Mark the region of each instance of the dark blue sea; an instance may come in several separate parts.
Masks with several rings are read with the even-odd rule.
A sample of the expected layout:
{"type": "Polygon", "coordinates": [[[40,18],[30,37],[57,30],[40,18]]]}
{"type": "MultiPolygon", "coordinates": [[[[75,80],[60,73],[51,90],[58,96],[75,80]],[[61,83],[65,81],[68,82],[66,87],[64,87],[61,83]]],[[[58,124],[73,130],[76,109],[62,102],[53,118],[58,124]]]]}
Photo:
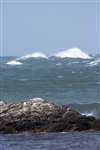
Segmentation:
{"type": "MultiPolygon", "coordinates": [[[[100,57],[94,56],[90,59],[85,59],[67,58],[63,59],[59,58],[51,57],[47,59],[43,58],[39,58],[19,59],[15,57],[1,57],[0,60],[0,100],[8,102],[13,102],[26,101],[34,97],[40,97],[49,101],[51,101],[60,104],[58,105],[65,104],[70,105],[76,109],[83,114],[89,115],[93,115],[96,117],[100,117],[100,57]],[[14,60],[16,62],[7,63],[7,62],[14,60]],[[19,61],[16,63],[17,59],[19,61]]],[[[100,133],[94,133],[96,132],[89,133],[79,132],[81,133],[74,132],[76,133],[70,133],[34,134],[25,133],[21,134],[5,135],[0,135],[0,150],[90,150],[88,149],[95,150],[100,150],[100,133]]]]}
{"type": "Polygon", "coordinates": [[[75,132],[77,133],[60,133],[38,134],[31,134],[27,133],[22,134],[6,135],[0,135],[0,150],[100,150],[100,133],[87,133],[81,132],[83,133],[79,133],[75,132]]]}

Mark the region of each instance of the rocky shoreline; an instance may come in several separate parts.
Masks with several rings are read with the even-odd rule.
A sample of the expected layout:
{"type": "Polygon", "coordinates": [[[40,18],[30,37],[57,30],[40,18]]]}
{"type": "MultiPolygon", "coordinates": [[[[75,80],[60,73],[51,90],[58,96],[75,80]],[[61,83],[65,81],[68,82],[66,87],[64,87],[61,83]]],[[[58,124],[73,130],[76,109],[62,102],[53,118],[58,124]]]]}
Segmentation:
{"type": "Polygon", "coordinates": [[[45,132],[60,132],[79,131],[100,131],[100,119],[98,119],[92,116],[86,116],[81,114],[68,106],[60,106],[56,104],[46,101],[40,98],[34,98],[28,101],[15,104],[15,103],[8,104],[2,101],[0,101],[0,133],[17,133],[26,131],[30,132],[29,131],[36,133],[45,132]]]}

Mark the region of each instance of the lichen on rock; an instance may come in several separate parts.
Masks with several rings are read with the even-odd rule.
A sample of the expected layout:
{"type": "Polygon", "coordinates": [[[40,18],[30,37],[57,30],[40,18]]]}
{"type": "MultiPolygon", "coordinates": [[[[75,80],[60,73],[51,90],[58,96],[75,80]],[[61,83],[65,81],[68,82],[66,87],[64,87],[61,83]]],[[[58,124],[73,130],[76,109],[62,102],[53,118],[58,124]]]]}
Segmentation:
{"type": "Polygon", "coordinates": [[[21,102],[17,104],[13,103],[11,103],[9,104],[2,101],[0,101],[0,133],[15,133],[24,131],[39,132],[57,132],[74,131],[78,131],[93,130],[100,131],[100,119],[97,119],[91,116],[84,116],[80,114],[80,113],[66,105],[67,106],[60,106],[56,104],[52,103],[40,98],[34,98],[30,100],[25,102],[21,102]]]}

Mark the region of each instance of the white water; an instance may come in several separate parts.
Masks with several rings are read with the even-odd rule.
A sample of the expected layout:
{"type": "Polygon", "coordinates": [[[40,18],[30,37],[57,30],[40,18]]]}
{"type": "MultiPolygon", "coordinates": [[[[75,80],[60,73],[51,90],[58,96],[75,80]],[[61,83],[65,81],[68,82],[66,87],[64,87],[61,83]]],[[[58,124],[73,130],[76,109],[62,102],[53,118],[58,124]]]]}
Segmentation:
{"type": "Polygon", "coordinates": [[[66,57],[73,58],[77,58],[86,59],[90,59],[91,57],[87,54],[82,51],[78,48],[74,48],[66,50],[65,50],[57,53],[53,56],[61,58],[68,58],[66,57]]]}
{"type": "Polygon", "coordinates": [[[48,57],[43,53],[39,52],[35,52],[35,53],[30,54],[17,58],[17,60],[21,60],[24,59],[25,60],[31,58],[43,58],[47,59],[48,57]]]}
{"type": "MultiPolygon", "coordinates": [[[[77,58],[86,59],[90,59],[91,57],[87,54],[82,51],[78,48],[73,48],[71,49],[65,50],[52,55],[53,56],[58,57],[62,59],[63,58],[68,58],[66,57],[71,58],[77,58]]],[[[17,58],[6,63],[6,64],[11,65],[22,65],[23,63],[19,61],[22,60],[26,60],[32,58],[38,59],[39,58],[47,59],[51,57],[49,57],[45,54],[41,52],[37,52],[29,54],[28,54],[24,56],[17,58]]],[[[95,65],[99,63],[100,61],[100,60],[96,60],[98,61],[94,61],[89,64],[90,65],[95,65]]],[[[60,64],[55,64],[59,66],[62,64],[58,63],[60,64]]]]}
{"type": "Polygon", "coordinates": [[[82,115],[91,116],[95,116],[95,113],[93,112],[85,112],[87,113],[82,113],[82,115]]]}
{"type": "Polygon", "coordinates": [[[6,63],[8,65],[22,65],[22,63],[16,60],[12,60],[6,63]]]}
{"type": "Polygon", "coordinates": [[[95,66],[99,64],[100,63],[100,59],[92,61],[88,64],[91,66],[95,66]]]}

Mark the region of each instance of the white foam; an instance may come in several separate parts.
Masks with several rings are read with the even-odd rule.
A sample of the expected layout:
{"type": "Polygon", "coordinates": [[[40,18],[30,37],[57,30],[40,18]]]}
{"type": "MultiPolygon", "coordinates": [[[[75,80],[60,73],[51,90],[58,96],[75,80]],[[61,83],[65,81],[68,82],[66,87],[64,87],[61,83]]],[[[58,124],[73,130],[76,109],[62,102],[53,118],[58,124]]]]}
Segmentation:
{"type": "Polygon", "coordinates": [[[82,115],[91,116],[95,116],[94,112],[89,112],[91,113],[85,112],[87,113],[82,113],[82,115]]]}
{"type": "Polygon", "coordinates": [[[88,64],[91,66],[94,66],[99,64],[100,63],[100,59],[92,61],[88,64]]]}
{"type": "Polygon", "coordinates": [[[17,60],[21,60],[24,59],[25,60],[31,58],[43,58],[47,59],[48,57],[43,53],[39,52],[35,52],[35,53],[30,54],[17,58],[17,60]]]}
{"type": "Polygon", "coordinates": [[[61,75],[59,75],[58,74],[57,78],[61,79],[65,77],[61,75]]]}
{"type": "Polygon", "coordinates": [[[61,63],[57,63],[56,66],[61,66],[63,64],[61,63]]]}
{"type": "Polygon", "coordinates": [[[72,70],[72,74],[75,74],[77,72],[73,71],[72,70]]]}
{"type": "Polygon", "coordinates": [[[73,58],[77,58],[86,59],[90,59],[91,57],[87,54],[83,52],[78,48],[74,48],[66,50],[65,50],[57,53],[53,56],[61,58],[68,58],[66,57],[73,58]]]}
{"type": "Polygon", "coordinates": [[[22,63],[18,61],[14,60],[12,60],[8,62],[5,64],[12,65],[22,65],[22,63]]]}
{"type": "Polygon", "coordinates": [[[39,97],[32,97],[34,98],[30,100],[33,100],[34,102],[37,101],[35,102],[40,101],[41,101],[41,102],[45,100],[39,97]]]}

